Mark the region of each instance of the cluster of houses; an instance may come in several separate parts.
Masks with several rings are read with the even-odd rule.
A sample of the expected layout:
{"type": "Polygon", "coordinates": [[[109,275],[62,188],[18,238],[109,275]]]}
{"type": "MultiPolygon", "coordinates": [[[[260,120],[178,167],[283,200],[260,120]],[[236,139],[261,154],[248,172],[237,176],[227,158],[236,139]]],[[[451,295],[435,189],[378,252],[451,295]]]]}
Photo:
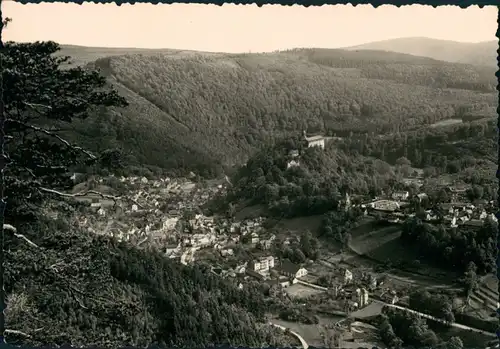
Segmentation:
{"type": "Polygon", "coordinates": [[[242,288],[245,281],[251,280],[255,280],[266,283],[274,290],[281,290],[292,285],[297,283],[300,279],[308,274],[307,269],[300,265],[291,262],[287,260],[280,261],[271,255],[256,256],[250,260],[240,264],[235,268],[230,268],[224,271],[221,267],[212,269],[221,276],[227,276],[234,277],[240,288],[242,288]]]}
{"type": "Polygon", "coordinates": [[[388,304],[395,304],[401,301],[401,300],[396,291],[386,285],[383,279],[379,279],[372,273],[363,272],[359,275],[357,275],[357,282],[353,282],[353,278],[352,276],[341,285],[335,295],[345,300],[344,306],[346,311],[351,311],[362,308],[369,304],[372,297],[378,299],[388,304]]]}
{"type": "MultiPolygon", "coordinates": [[[[496,222],[497,218],[493,213],[494,202],[479,201],[475,204],[466,202],[465,194],[468,187],[459,185],[457,186],[449,186],[447,189],[453,201],[449,203],[443,203],[439,205],[439,210],[428,209],[422,212],[421,219],[430,223],[443,223],[451,227],[465,226],[470,227],[481,227],[484,221],[489,217],[496,222]]],[[[409,200],[411,199],[409,191],[399,191],[392,193],[391,198],[383,199],[379,199],[360,205],[366,215],[370,214],[392,223],[401,223],[406,219],[416,215],[416,212],[412,212],[409,200]]],[[[423,204],[429,197],[424,193],[420,193],[415,195],[414,199],[423,204]]]]}
{"type": "MultiPolygon", "coordinates": [[[[205,203],[212,197],[225,189],[224,185],[212,186],[199,186],[185,178],[173,179],[167,177],[151,180],[144,177],[122,177],[118,180],[126,185],[128,192],[118,200],[110,201],[98,195],[90,194],[80,200],[90,202],[90,208],[96,215],[82,215],[76,218],[77,224],[97,233],[110,235],[120,240],[128,241],[137,245],[149,242],[165,247],[171,253],[178,251],[180,242],[197,245],[210,245],[215,240],[212,236],[204,234],[196,234],[191,237],[192,242],[184,240],[179,234],[182,229],[182,212],[197,208],[205,203]],[[171,245],[175,243],[175,248],[171,245]]],[[[209,218],[205,224],[210,228],[209,218]]]]}
{"type": "MultiPolygon", "coordinates": [[[[221,277],[234,279],[239,288],[243,288],[245,281],[254,280],[268,284],[270,287],[270,292],[275,295],[283,294],[285,288],[298,283],[308,286],[316,287],[326,291],[332,296],[339,300],[343,306],[345,311],[350,311],[364,307],[370,303],[369,290],[374,291],[379,285],[378,281],[372,273],[360,275],[359,280],[354,282],[353,272],[344,267],[340,267],[331,275],[333,279],[327,288],[306,282],[305,277],[309,274],[307,268],[301,265],[293,263],[287,260],[280,260],[264,251],[254,255],[251,259],[232,267],[212,266],[212,272],[221,277]]],[[[389,300],[393,304],[399,300],[395,295],[389,300]]]]}
{"type": "Polygon", "coordinates": [[[243,282],[252,279],[268,283],[271,286],[277,286],[284,288],[289,286],[298,282],[298,279],[308,274],[307,269],[299,265],[286,261],[278,261],[274,256],[263,254],[241,263],[233,268],[212,267],[212,271],[222,277],[230,277],[235,278],[240,288],[243,287],[243,282]]]}
{"type": "Polygon", "coordinates": [[[478,228],[482,226],[484,221],[489,217],[494,221],[498,221],[494,213],[488,213],[487,209],[481,206],[477,207],[473,204],[461,203],[445,203],[441,205],[441,210],[443,213],[443,217],[440,217],[441,213],[439,215],[431,211],[426,212],[425,220],[432,222],[436,222],[441,220],[441,218],[452,227],[456,227],[460,225],[463,225],[467,227],[478,228]]]}
{"type": "Polygon", "coordinates": [[[228,219],[220,217],[217,218],[205,216],[201,214],[196,214],[188,220],[178,219],[177,220],[174,228],[173,221],[171,225],[175,230],[175,234],[170,234],[171,238],[169,243],[165,247],[166,255],[171,258],[177,258],[184,252],[186,248],[195,249],[212,248],[219,253],[223,257],[234,256],[233,246],[239,243],[246,243],[259,246],[261,250],[269,250],[276,236],[268,233],[262,228],[263,218],[259,217],[238,222],[234,222],[228,219]]]}

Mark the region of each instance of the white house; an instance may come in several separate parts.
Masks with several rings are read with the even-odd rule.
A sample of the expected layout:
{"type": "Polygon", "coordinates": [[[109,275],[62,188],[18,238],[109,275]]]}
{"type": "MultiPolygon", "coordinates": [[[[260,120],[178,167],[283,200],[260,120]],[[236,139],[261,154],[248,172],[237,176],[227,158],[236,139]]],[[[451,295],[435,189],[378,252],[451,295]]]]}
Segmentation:
{"type": "Polygon", "coordinates": [[[295,160],[292,160],[287,163],[287,169],[294,167],[298,167],[300,166],[300,162],[295,160]]]}
{"type": "Polygon", "coordinates": [[[339,273],[343,283],[346,284],[347,284],[351,283],[353,279],[353,275],[351,271],[346,268],[340,268],[339,273]]]}
{"type": "Polygon", "coordinates": [[[239,265],[234,269],[237,274],[244,274],[246,270],[247,264],[248,263],[244,263],[244,264],[239,265]]]}
{"type": "Polygon", "coordinates": [[[224,249],[220,251],[220,252],[223,257],[230,256],[234,255],[234,253],[233,249],[229,249],[231,248],[228,249],[224,249]]]}
{"type": "Polygon", "coordinates": [[[259,261],[262,269],[266,270],[274,268],[275,264],[275,260],[273,256],[266,256],[268,257],[259,258],[259,261]]]}
{"type": "Polygon", "coordinates": [[[259,273],[266,272],[275,267],[275,261],[273,256],[268,256],[266,257],[262,257],[258,259],[252,261],[248,263],[248,269],[252,270],[259,273]]]}
{"type": "Polygon", "coordinates": [[[357,303],[360,308],[365,306],[368,304],[369,298],[368,291],[364,288],[357,288],[353,294],[352,297],[353,297],[353,301],[357,303]]]}
{"type": "Polygon", "coordinates": [[[260,240],[259,235],[257,233],[253,232],[251,234],[251,243],[254,244],[258,243],[260,240]]]}

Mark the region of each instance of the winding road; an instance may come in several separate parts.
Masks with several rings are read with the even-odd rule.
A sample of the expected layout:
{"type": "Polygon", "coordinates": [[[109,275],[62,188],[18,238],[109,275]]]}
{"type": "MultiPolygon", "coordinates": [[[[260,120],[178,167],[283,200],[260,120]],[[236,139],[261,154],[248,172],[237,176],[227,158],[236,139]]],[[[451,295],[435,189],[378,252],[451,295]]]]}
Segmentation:
{"type": "Polygon", "coordinates": [[[297,283],[316,289],[324,291],[327,291],[328,289],[328,288],[314,284],[297,279],[297,283]]]}
{"type": "Polygon", "coordinates": [[[454,322],[448,322],[442,319],[437,318],[433,316],[423,313],[404,307],[399,306],[397,305],[389,304],[376,300],[371,301],[388,306],[397,309],[415,314],[427,319],[430,319],[437,322],[453,327],[461,329],[475,332],[480,333],[487,336],[498,337],[495,333],[485,331],[458,323],[454,322]]]}
{"type": "MultiPolygon", "coordinates": [[[[288,329],[291,334],[297,338],[300,342],[303,348],[304,349],[308,349],[309,346],[302,336],[295,332],[289,329],[288,329]]],[[[284,331],[288,328],[285,327],[271,322],[269,322],[269,325],[271,325],[280,329],[284,331]]]]}

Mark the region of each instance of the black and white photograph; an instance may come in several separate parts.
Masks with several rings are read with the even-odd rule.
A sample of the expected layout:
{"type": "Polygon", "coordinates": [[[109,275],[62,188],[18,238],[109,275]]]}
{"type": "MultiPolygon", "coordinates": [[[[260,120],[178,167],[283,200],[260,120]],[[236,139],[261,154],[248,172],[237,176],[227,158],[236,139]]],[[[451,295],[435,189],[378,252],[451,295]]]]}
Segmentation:
{"type": "Polygon", "coordinates": [[[325,5],[321,7],[256,5],[44,3],[30,5],[4,0],[1,4],[3,116],[0,211],[4,211],[0,249],[0,339],[11,345],[116,348],[292,347],[297,348],[500,348],[497,336],[499,299],[497,275],[498,150],[497,7],[420,6],[325,5]]]}

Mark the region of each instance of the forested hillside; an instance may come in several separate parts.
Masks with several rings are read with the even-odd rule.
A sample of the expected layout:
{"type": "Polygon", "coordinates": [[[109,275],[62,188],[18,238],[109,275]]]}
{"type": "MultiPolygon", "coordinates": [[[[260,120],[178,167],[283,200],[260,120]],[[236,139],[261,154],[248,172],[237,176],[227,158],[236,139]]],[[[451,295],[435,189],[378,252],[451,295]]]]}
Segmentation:
{"type": "Polygon", "coordinates": [[[495,199],[498,186],[498,182],[495,177],[495,172],[497,168],[497,155],[498,151],[497,138],[497,125],[495,119],[437,128],[425,128],[414,131],[397,133],[381,137],[360,136],[346,139],[338,146],[350,156],[361,155],[375,157],[386,161],[391,164],[396,164],[400,158],[404,158],[413,166],[425,169],[430,175],[443,174],[449,174],[457,176],[466,183],[483,186],[485,198],[495,199]]]}
{"type": "Polygon", "coordinates": [[[496,82],[493,68],[447,63],[427,58],[377,51],[348,52],[343,50],[311,49],[299,49],[283,52],[260,54],[210,54],[187,52],[149,52],[96,59],[95,64],[129,101],[130,107],[100,114],[83,123],[75,125],[79,141],[93,148],[122,147],[132,153],[138,163],[178,169],[191,170],[209,175],[221,171],[221,165],[240,165],[263,143],[280,136],[305,129],[328,134],[348,135],[352,132],[374,132],[379,133],[401,131],[455,117],[462,117],[472,112],[487,117],[496,116],[497,97],[495,92],[496,82]],[[100,143],[90,136],[97,132],[100,136],[100,143]]]}
{"type": "Polygon", "coordinates": [[[369,194],[376,195],[391,187],[400,175],[386,163],[380,160],[361,156],[349,156],[343,151],[339,150],[333,145],[329,146],[324,150],[317,147],[308,148],[300,138],[287,138],[271,146],[265,147],[249,160],[246,165],[239,169],[232,180],[234,186],[227,198],[230,207],[242,202],[248,205],[257,204],[264,205],[272,215],[284,217],[304,216],[320,214],[337,209],[345,193],[365,195],[369,194]],[[301,154],[297,157],[293,157],[288,154],[295,149],[301,154]],[[294,166],[289,166],[292,160],[298,164],[294,166]]]}

